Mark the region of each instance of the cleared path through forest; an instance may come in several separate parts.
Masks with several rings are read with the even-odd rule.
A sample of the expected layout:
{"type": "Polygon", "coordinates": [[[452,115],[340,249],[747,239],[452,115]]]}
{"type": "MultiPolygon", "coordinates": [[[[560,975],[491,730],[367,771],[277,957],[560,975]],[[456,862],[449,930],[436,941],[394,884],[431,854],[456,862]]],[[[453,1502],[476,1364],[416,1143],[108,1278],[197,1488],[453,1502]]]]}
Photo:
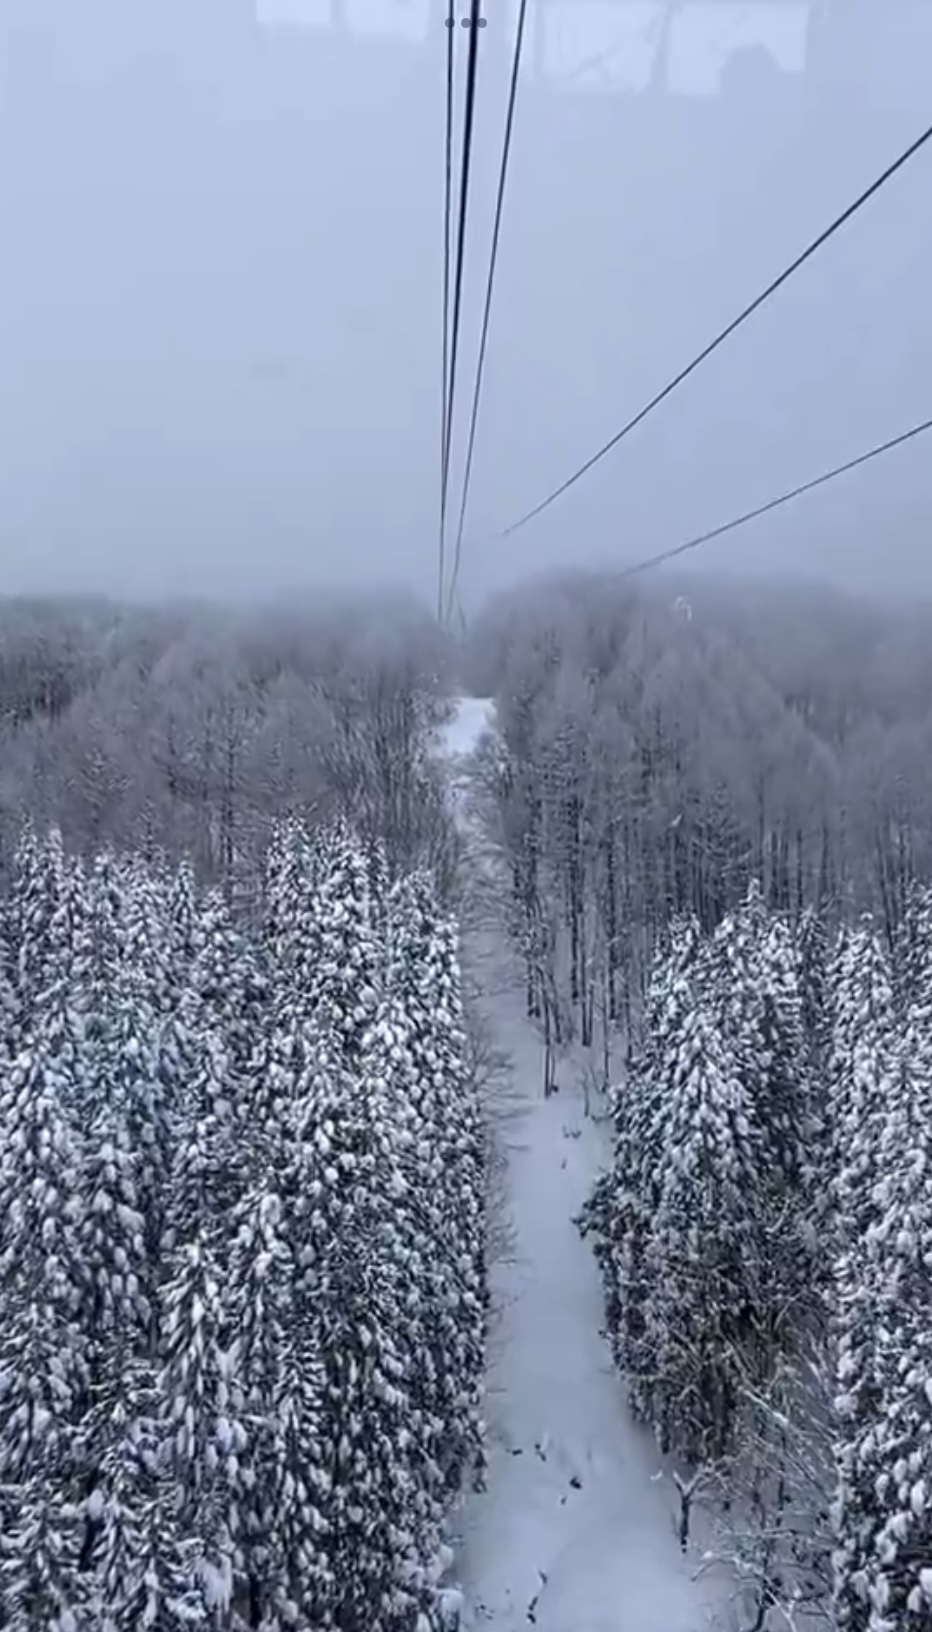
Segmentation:
{"type": "MultiPolygon", "coordinates": [[[[601,1287],[593,1256],[574,1223],[605,1153],[605,1130],[583,1114],[582,1093],[570,1077],[548,1101],[542,1095],[541,1041],[525,1016],[520,975],[500,933],[491,932],[481,947],[486,989],[484,1000],[496,1043],[511,1057],[512,1081],[500,1107],[498,1133],[504,1156],[507,1248],[493,1269],[494,1326],[491,1335],[488,1403],[489,1461],[486,1491],[467,1500],[456,1561],[464,1593],[463,1626],[513,1632],[535,1626],[538,1632],[700,1632],[716,1623],[712,1596],[680,1552],[675,1535],[675,1497],[648,1435],[632,1422],[604,1338],[601,1287]]],[[[446,736],[448,752],[467,755],[489,716],[487,707],[466,698],[446,736]]]]}

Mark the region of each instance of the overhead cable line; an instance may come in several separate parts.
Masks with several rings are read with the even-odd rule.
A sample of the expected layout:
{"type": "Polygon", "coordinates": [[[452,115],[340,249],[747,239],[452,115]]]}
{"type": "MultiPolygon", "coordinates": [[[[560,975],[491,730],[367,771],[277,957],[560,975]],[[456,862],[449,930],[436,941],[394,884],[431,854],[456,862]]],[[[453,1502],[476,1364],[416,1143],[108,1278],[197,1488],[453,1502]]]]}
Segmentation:
{"type": "MultiPolygon", "coordinates": [[[[480,0],[471,0],[469,49],[467,61],[462,160],[459,192],[452,325],[450,342],[445,423],[445,442],[442,473],[441,505],[442,527],[445,528],[448,494],[457,362],[460,324],[470,168],[473,132],[480,11],[480,0]]],[[[439,615],[443,617],[443,594],[441,585],[439,615]]]]}
{"type": "Polygon", "coordinates": [[[672,380],[594,454],[544,499],[503,530],[500,536],[509,536],[532,520],[583,477],[668,397],[811,258],[900,170],[932,139],[932,124],[906,149],[776,278],[672,380]]]}
{"type": "Polygon", "coordinates": [[[443,287],[443,334],[441,422],[441,483],[437,603],[438,622],[442,619],[445,564],[446,512],[449,428],[448,424],[450,353],[450,293],[452,246],[453,107],[454,71],[454,30],[451,26],[447,31],[445,103],[445,139],[443,287]]]}
{"type": "Polygon", "coordinates": [[[513,129],[515,107],[527,10],[527,0],[520,0],[506,118],[489,265],[477,368],[472,403],[464,477],[447,608],[447,619],[451,617],[461,562],[463,538],[478,418],[478,414],[488,337],[492,298],[513,129]]]}
{"type": "Polygon", "coordinates": [[[915,439],[932,430],[932,417],[885,442],[875,446],[844,463],[742,514],[723,524],[691,538],[685,542],[656,554],[620,571],[617,576],[627,578],[669,561],[736,530],[747,524],[915,439]]]}

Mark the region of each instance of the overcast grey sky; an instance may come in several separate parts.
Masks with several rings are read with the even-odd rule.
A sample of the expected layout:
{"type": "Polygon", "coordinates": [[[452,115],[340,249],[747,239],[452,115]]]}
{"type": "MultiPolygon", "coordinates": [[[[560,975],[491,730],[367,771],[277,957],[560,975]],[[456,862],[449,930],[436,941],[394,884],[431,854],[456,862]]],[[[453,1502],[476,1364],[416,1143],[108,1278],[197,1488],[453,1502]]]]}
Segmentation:
{"type": "MultiPolygon", "coordinates": [[[[401,581],[433,595],[438,506],[444,0],[345,0],[340,32],[322,1],[192,0],[0,0],[0,589],[266,593],[296,584],[401,581]]],[[[925,0],[822,0],[820,25],[791,0],[686,0],[674,11],[651,0],[548,0],[531,0],[532,31],[519,99],[462,584],[467,599],[539,566],[633,559],[721,521],[932,412],[932,151],[921,156],[773,302],[616,452],[530,527],[504,542],[491,536],[570,474],[927,122],[932,9],[925,0]]],[[[774,566],[932,588],[932,446],[917,445],[704,552],[706,564],[774,566]]],[[[511,0],[485,0],[456,442],[462,452],[485,277],[514,12],[511,0]]]]}

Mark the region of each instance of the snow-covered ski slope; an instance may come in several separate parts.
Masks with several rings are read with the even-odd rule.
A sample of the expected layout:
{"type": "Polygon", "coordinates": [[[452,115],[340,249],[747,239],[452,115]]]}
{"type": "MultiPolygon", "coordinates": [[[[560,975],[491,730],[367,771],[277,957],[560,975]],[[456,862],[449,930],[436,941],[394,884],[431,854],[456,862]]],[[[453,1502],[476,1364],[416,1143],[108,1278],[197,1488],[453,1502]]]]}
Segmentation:
{"type": "MultiPolygon", "coordinates": [[[[512,1632],[700,1632],[716,1624],[712,1590],[693,1578],[695,1566],[681,1555],[675,1536],[675,1497],[648,1436],[632,1422],[601,1331],[603,1316],[601,1290],[594,1258],[573,1223],[604,1156],[604,1132],[583,1114],[581,1093],[571,1079],[549,1100],[543,1099],[540,1039],[524,1015],[521,983],[503,938],[499,938],[485,1002],[497,1043],[511,1056],[513,1083],[502,1105],[498,1133],[507,1160],[506,1199],[509,1246],[493,1270],[494,1325],[491,1337],[488,1403],[489,1461],[486,1491],[467,1499],[456,1558],[463,1591],[463,1628],[512,1632]]],[[[448,751],[462,756],[491,721],[489,705],[465,698],[447,735],[448,751]]]]}

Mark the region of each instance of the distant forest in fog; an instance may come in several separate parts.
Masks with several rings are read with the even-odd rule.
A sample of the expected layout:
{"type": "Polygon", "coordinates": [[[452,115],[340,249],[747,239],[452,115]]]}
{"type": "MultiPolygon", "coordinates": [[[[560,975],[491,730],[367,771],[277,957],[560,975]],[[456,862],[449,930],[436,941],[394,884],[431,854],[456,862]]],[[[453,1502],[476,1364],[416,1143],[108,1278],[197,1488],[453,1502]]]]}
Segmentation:
{"type": "Polygon", "coordinates": [[[59,824],[72,843],[191,850],[204,876],[218,882],[238,857],[247,865],[270,817],[300,810],[326,820],[373,802],[366,820],[413,859],[422,836],[404,831],[432,774],[422,759],[422,732],[442,720],[456,686],[496,699],[511,781],[504,817],[532,857],[538,842],[579,888],[555,890],[583,939],[603,932],[608,911],[649,943],[670,912],[692,908],[709,925],[760,875],[772,904],[794,910],[817,901],[837,912],[876,905],[893,933],[910,878],[932,874],[932,610],[922,603],[899,608],[808,584],[665,575],[628,580],[580,572],[533,580],[488,602],[461,641],[441,632],[416,602],[357,597],[241,612],[205,603],[127,607],[108,600],[9,598],[0,603],[1,825],[6,856],[24,815],[59,824]],[[605,901],[606,868],[617,863],[618,902],[605,901]]]}
{"type": "Polygon", "coordinates": [[[752,877],[761,880],[768,905],[796,916],[811,904],[832,922],[873,907],[892,942],[914,879],[932,878],[932,608],[888,608],[829,588],[697,578],[623,580],[580,574],[525,586],[489,605],[470,630],[465,657],[468,685],[496,699],[503,751],[487,771],[503,842],[513,861],[517,922],[528,948],[529,984],[556,995],[565,983],[590,1041],[598,1011],[608,1023],[640,997],[650,954],[672,915],[694,912],[708,931],[742,898],[752,877]]]}

